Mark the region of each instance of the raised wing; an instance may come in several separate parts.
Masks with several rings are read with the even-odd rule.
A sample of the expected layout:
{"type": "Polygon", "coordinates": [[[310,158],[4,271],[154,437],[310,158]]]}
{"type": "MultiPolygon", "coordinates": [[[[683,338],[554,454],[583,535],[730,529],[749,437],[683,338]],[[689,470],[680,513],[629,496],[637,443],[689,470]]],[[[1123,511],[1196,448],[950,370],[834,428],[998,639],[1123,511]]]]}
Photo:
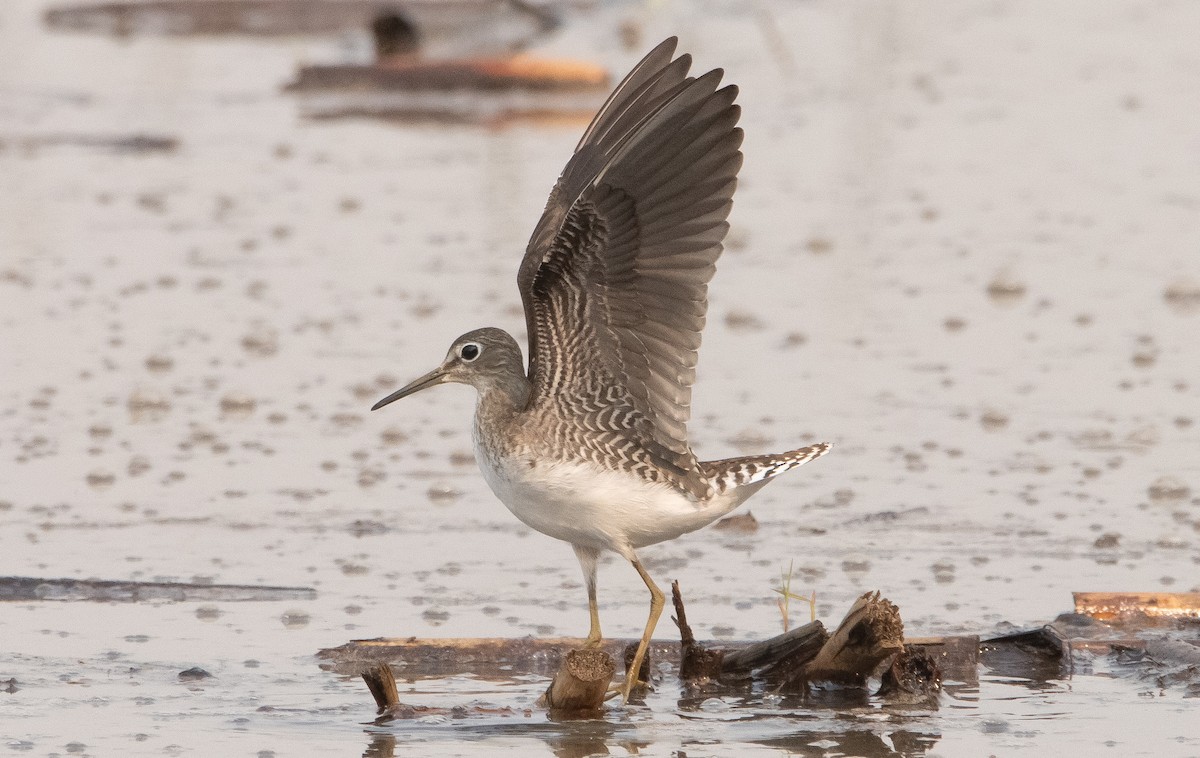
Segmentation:
{"type": "Polygon", "coordinates": [[[535,404],[547,404],[577,417],[586,413],[590,429],[700,497],[708,495],[708,484],[688,444],[687,430],[698,349],[707,307],[707,287],[721,251],[741,159],[735,86],[717,89],[722,73],[719,69],[696,78],[688,77],[689,56],[672,59],[676,41],[672,38],[652,50],[615,90],[587,130],[557,183],[520,266],[519,279],[530,339],[529,370],[535,404]]]}

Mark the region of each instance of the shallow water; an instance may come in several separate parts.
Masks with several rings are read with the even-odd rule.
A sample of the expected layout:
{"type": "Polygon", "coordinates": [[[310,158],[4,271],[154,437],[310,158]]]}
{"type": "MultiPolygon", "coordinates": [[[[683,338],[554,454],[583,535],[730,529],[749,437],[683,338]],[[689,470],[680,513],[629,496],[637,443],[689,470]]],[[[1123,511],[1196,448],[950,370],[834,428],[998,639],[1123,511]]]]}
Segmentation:
{"type": "MultiPolygon", "coordinates": [[[[319,670],[313,652],[358,637],[582,634],[587,608],[572,551],[521,526],[492,498],[470,460],[470,390],[447,386],[370,414],[370,403],[438,362],[453,336],[485,323],[523,332],[514,274],[529,231],[582,126],[579,122],[461,125],[305,118],[305,104],[280,91],[300,63],[355,60],[367,45],[362,38],[115,38],[47,32],[40,0],[11,0],[0,9],[0,450],[0,574],[314,586],[316,598],[275,603],[7,603],[0,613],[0,686],[2,745],[23,754],[378,754],[420,743],[424,753],[483,755],[510,746],[532,754],[1040,755],[1056,749],[1155,755],[1196,755],[1195,701],[1114,671],[1107,659],[1069,678],[1029,682],[982,674],[977,689],[946,694],[938,711],[752,702],[681,706],[669,683],[642,709],[615,712],[602,722],[556,724],[527,709],[545,681],[417,680],[405,702],[514,708],[519,713],[373,727],[366,688],[319,670]],[[181,683],[178,673],[197,665],[214,677],[181,683]]],[[[835,452],[766,489],[749,504],[761,527],[750,534],[706,530],[643,552],[654,576],[681,580],[699,638],[762,638],[781,628],[773,588],[790,563],[796,591],[817,590],[819,615],[833,624],[857,594],[876,587],[900,606],[909,634],[978,633],[1044,623],[1069,608],[1071,590],[1196,590],[1200,512],[1200,350],[1199,56],[1193,38],[1200,9],[1187,3],[1027,3],[709,5],[694,17],[683,8],[613,7],[578,16],[537,52],[602,60],[618,75],[658,38],[679,32],[701,68],[721,65],[741,88],[746,157],[727,253],[714,283],[691,425],[697,449],[709,459],[832,440],[835,452]],[[617,25],[632,18],[645,30],[637,51],[621,50],[617,25]]],[[[602,618],[609,636],[634,636],[645,619],[645,593],[636,575],[611,557],[600,568],[602,618]]]]}

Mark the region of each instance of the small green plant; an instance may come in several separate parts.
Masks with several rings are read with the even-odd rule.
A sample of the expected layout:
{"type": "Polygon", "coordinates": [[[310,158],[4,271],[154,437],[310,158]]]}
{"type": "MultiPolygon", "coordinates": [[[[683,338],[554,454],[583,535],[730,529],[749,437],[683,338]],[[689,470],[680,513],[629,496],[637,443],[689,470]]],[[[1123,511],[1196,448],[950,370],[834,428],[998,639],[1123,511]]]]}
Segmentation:
{"type": "Polygon", "coordinates": [[[786,572],[781,570],[781,584],[779,588],[771,588],[782,596],[776,601],[782,616],[783,630],[786,634],[790,627],[790,601],[794,599],[808,603],[810,610],[810,621],[816,621],[816,593],[814,588],[810,596],[795,595],[791,590],[791,582],[794,571],[794,561],[790,561],[786,572]]]}

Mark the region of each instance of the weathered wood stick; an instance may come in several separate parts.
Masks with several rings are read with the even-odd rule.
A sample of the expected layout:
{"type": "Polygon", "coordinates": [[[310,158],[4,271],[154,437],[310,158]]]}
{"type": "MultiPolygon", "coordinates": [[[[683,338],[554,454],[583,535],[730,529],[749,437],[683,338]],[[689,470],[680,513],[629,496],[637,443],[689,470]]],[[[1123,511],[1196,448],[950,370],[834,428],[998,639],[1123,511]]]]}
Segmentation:
{"type": "Polygon", "coordinates": [[[396,681],[391,668],[388,664],[381,664],[373,668],[362,672],[362,676],[377,705],[378,712],[381,714],[399,705],[400,703],[396,681]]]}
{"type": "Polygon", "coordinates": [[[727,652],[720,650],[710,650],[697,643],[687,619],[680,588],[678,581],[672,581],[672,597],[675,614],[673,620],[680,631],[681,639],[681,659],[679,671],[679,678],[685,682],[701,682],[719,678],[722,668],[722,661],[727,652]]]}
{"type": "Polygon", "coordinates": [[[782,683],[784,687],[802,686],[812,681],[827,681],[857,685],[862,685],[877,666],[890,656],[903,650],[903,626],[897,607],[889,601],[880,597],[880,592],[869,592],[859,597],[838,627],[822,647],[816,656],[798,675],[782,683]]]}
{"type": "Polygon", "coordinates": [[[758,676],[769,681],[781,680],[800,670],[818,654],[830,636],[820,621],[814,621],[767,640],[750,644],[738,650],[727,652],[724,658],[722,670],[724,674],[746,675],[758,669],[758,676]]]}
{"type": "Polygon", "coordinates": [[[1176,618],[1200,618],[1200,592],[1167,593],[1163,592],[1074,592],[1075,612],[1103,620],[1129,616],[1171,617],[1176,618]]]}
{"type": "Polygon", "coordinates": [[[601,649],[582,648],[571,650],[546,691],[538,700],[538,704],[560,714],[593,711],[601,709],[616,666],[611,656],[601,649]]]}

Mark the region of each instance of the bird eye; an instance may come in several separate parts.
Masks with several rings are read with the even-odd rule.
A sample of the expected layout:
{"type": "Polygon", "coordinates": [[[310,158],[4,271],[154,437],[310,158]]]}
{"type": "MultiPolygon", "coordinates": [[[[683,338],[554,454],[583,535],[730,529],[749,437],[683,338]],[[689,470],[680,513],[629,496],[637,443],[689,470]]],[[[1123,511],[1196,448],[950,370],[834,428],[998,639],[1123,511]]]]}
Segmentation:
{"type": "Polygon", "coordinates": [[[471,362],[478,358],[482,350],[480,346],[476,343],[467,343],[460,348],[459,354],[462,359],[467,362],[471,362]]]}

